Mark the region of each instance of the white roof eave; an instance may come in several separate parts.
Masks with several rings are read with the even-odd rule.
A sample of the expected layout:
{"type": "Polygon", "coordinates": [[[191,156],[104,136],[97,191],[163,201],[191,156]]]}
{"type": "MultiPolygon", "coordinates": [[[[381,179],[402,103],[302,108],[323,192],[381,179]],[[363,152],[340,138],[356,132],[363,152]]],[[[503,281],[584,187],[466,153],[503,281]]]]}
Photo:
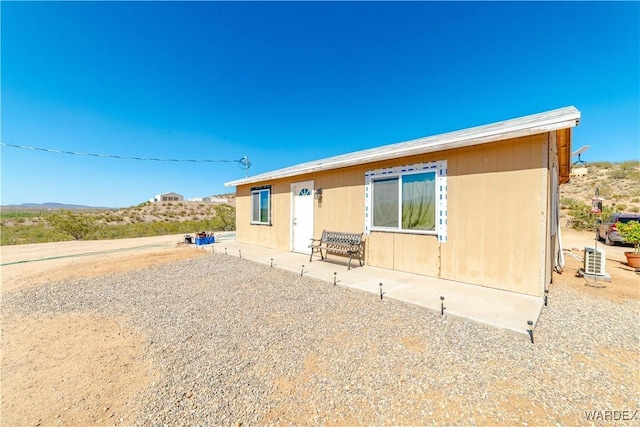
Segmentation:
{"type": "Polygon", "coordinates": [[[225,186],[236,186],[312,173],[396,158],[448,150],[553,131],[574,127],[578,125],[580,118],[580,112],[574,106],[559,109],[491,124],[384,146],[313,161],[258,175],[225,183],[225,186]]]}

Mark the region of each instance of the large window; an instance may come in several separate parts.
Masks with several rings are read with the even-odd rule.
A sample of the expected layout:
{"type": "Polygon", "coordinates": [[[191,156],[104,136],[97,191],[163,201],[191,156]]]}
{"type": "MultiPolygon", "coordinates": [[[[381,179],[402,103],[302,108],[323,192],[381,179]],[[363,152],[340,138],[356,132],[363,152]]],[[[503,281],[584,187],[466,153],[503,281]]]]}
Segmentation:
{"type": "Polygon", "coordinates": [[[366,174],[366,204],[365,231],[381,231],[428,234],[437,234],[440,241],[446,241],[446,221],[447,217],[446,190],[446,161],[442,161],[369,171],[366,174]]]}
{"type": "Polygon", "coordinates": [[[395,177],[372,179],[373,188],[372,201],[373,228],[382,228],[404,230],[435,231],[435,172],[426,172],[400,175],[395,177]]]}
{"type": "Polygon", "coordinates": [[[251,193],[251,224],[262,224],[271,225],[271,208],[270,210],[271,202],[271,186],[265,186],[267,187],[252,188],[251,193]]]}

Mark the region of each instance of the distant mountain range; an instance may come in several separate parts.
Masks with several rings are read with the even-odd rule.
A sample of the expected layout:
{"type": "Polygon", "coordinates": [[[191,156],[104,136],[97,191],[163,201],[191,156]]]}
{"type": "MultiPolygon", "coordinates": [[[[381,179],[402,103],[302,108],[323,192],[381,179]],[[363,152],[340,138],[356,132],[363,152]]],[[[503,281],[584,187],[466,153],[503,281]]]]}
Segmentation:
{"type": "Polygon", "coordinates": [[[83,205],[65,204],[61,203],[49,202],[44,203],[31,203],[13,204],[1,206],[4,208],[15,208],[38,209],[43,210],[76,209],[82,210],[93,209],[110,209],[105,207],[95,207],[83,205]]]}

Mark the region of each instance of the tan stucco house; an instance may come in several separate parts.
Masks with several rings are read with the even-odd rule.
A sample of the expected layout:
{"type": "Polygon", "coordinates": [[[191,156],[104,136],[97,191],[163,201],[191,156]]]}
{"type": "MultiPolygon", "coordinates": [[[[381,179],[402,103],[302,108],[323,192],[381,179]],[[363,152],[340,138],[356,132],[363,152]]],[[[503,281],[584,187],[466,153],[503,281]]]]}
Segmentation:
{"type": "Polygon", "coordinates": [[[310,162],[226,183],[236,187],[237,242],[294,252],[309,253],[310,238],[321,236],[323,230],[365,233],[365,264],[541,297],[551,280],[557,249],[559,185],[570,180],[571,129],[579,124],[580,112],[573,106],[463,130],[384,146],[310,162]]]}

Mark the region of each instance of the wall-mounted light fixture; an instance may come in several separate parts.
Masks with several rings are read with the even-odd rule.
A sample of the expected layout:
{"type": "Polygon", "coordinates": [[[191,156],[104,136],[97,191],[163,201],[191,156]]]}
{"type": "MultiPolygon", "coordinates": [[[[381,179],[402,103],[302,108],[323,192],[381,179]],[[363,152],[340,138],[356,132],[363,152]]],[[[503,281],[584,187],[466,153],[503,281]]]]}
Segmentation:
{"type": "Polygon", "coordinates": [[[315,194],[314,195],[315,199],[320,199],[322,198],[323,190],[322,188],[319,188],[315,190],[315,194]]]}

